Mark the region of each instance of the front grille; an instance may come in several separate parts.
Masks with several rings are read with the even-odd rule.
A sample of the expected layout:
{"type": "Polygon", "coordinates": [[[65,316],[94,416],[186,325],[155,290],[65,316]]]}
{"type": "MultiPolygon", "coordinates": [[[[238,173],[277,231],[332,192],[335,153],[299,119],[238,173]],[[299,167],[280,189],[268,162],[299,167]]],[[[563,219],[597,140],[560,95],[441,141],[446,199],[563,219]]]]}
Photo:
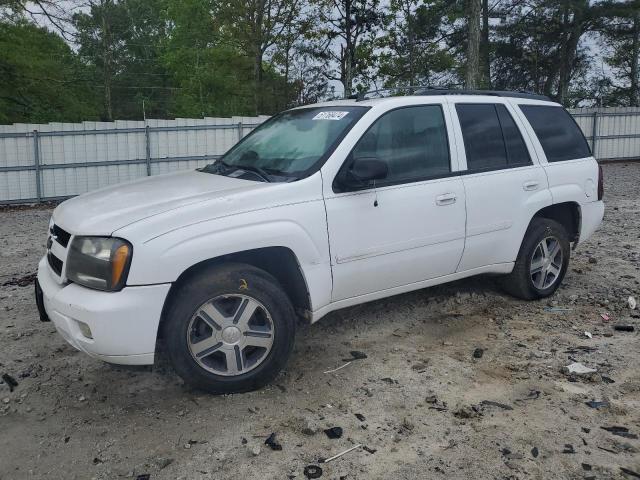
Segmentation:
{"type": "Polygon", "coordinates": [[[54,223],[51,223],[49,229],[49,235],[47,239],[47,260],[50,267],[58,277],[62,277],[63,267],[66,260],[67,253],[66,250],[69,244],[72,235],[54,223]],[[61,247],[66,251],[61,251],[61,247]]]}
{"type": "Polygon", "coordinates": [[[66,248],[69,242],[71,235],[67,232],[58,226],[54,224],[50,230],[52,237],[61,245],[66,248]]]}
{"type": "Polygon", "coordinates": [[[63,262],[50,252],[48,252],[47,257],[49,265],[58,276],[61,276],[63,264],[63,262]]]}

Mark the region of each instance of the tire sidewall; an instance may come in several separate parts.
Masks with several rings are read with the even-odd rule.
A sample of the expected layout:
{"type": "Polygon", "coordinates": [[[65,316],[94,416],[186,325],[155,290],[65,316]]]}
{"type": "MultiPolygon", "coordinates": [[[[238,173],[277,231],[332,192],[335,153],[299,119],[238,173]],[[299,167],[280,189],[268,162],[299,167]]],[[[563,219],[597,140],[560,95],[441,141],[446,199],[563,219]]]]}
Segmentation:
{"type": "Polygon", "coordinates": [[[164,323],[164,338],[169,358],[176,372],[189,384],[199,389],[214,393],[234,393],[257,389],[272,380],[285,365],[292,349],[295,332],[295,318],[292,304],[275,279],[265,272],[247,265],[229,265],[196,276],[181,286],[173,298],[164,323]],[[274,342],[270,351],[260,365],[244,374],[233,376],[217,375],[204,369],[192,358],[187,341],[187,331],[191,319],[201,305],[213,298],[225,294],[240,294],[252,297],[261,303],[269,311],[274,329],[274,342]]]}
{"type": "Polygon", "coordinates": [[[535,296],[539,298],[549,296],[555,292],[561,284],[568,269],[570,257],[570,243],[565,229],[558,223],[552,220],[542,219],[532,224],[525,243],[523,251],[523,260],[526,266],[527,282],[528,287],[535,296]],[[561,269],[558,277],[553,284],[545,289],[540,289],[535,286],[531,277],[530,271],[532,258],[536,248],[543,239],[550,236],[554,236],[559,241],[562,251],[563,256],[561,269]]]}

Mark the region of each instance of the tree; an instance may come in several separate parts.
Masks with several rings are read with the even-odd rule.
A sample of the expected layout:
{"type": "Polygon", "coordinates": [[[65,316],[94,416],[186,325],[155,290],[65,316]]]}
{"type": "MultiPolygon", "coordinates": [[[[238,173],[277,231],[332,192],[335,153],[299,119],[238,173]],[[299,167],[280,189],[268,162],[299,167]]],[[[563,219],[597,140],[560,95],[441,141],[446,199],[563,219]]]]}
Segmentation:
{"type": "Polygon", "coordinates": [[[454,58],[444,43],[451,29],[448,19],[451,12],[451,3],[445,0],[391,0],[389,7],[389,15],[385,27],[385,35],[380,39],[379,68],[378,73],[385,81],[387,87],[423,84],[438,84],[449,75],[454,66],[454,58]]]}
{"type": "Polygon", "coordinates": [[[86,82],[89,72],[78,60],[68,45],[57,35],[24,20],[19,20],[14,23],[0,22],[0,104],[0,123],[27,122],[37,123],[55,121],[76,121],[96,119],[98,114],[97,98],[86,82]]]}
{"type": "Polygon", "coordinates": [[[480,87],[480,43],[481,39],[480,30],[480,24],[481,0],[466,0],[467,4],[466,8],[467,12],[467,52],[465,78],[465,86],[470,89],[474,89],[480,87]]]}
{"type": "Polygon", "coordinates": [[[634,106],[640,106],[640,2],[634,2],[637,6],[629,16],[616,17],[605,23],[601,32],[602,36],[601,42],[603,49],[607,51],[606,60],[614,74],[609,76],[609,86],[610,93],[607,98],[608,104],[634,106]]]}
{"type": "Polygon", "coordinates": [[[314,35],[316,42],[314,49],[316,57],[325,61],[328,66],[325,75],[327,79],[340,81],[343,86],[343,94],[345,98],[353,93],[354,85],[364,81],[373,65],[375,60],[375,40],[384,17],[379,0],[315,0],[314,5],[315,9],[314,13],[319,20],[319,26],[314,35]]]}
{"type": "Polygon", "coordinates": [[[124,1],[104,0],[92,0],[89,10],[77,13],[72,17],[76,33],[75,37],[80,58],[94,70],[93,83],[101,86],[103,101],[103,119],[109,121],[115,118],[140,118],[146,114],[154,115],[166,113],[170,99],[171,88],[169,74],[162,62],[163,48],[169,32],[163,0],[128,0],[124,1]]]}
{"type": "Polygon", "coordinates": [[[256,115],[262,112],[264,62],[265,54],[283,40],[285,35],[292,32],[292,28],[301,12],[301,0],[226,0],[222,2],[214,2],[213,15],[224,41],[233,48],[237,48],[252,60],[254,91],[254,111],[256,115]]]}

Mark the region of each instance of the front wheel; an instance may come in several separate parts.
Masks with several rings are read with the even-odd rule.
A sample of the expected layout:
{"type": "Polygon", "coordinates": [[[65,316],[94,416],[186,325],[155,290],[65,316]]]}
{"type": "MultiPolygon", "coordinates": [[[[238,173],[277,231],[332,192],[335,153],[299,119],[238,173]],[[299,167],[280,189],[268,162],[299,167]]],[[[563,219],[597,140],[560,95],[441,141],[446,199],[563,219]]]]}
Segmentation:
{"type": "Polygon", "coordinates": [[[260,388],[272,380],[285,365],[293,346],[295,331],[295,314],[290,301],[275,278],[263,271],[248,265],[238,264],[228,264],[200,273],[179,287],[166,314],[163,332],[169,358],[176,372],[189,384],[199,389],[218,394],[243,392],[260,388]]]}
{"type": "Polygon", "coordinates": [[[507,292],[516,297],[528,300],[543,298],[552,295],[560,285],[568,268],[570,253],[570,244],[567,233],[564,227],[556,221],[544,218],[534,218],[531,223],[526,233],[512,272],[503,279],[503,287],[507,292]]]}

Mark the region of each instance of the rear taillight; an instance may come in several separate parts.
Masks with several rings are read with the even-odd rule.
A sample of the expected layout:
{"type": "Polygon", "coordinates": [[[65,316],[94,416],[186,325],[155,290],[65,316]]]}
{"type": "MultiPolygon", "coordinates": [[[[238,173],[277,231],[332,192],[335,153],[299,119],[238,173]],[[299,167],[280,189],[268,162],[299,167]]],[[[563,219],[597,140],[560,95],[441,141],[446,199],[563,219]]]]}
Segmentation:
{"type": "Polygon", "coordinates": [[[598,168],[598,189],[597,187],[598,199],[599,201],[603,200],[604,192],[604,187],[603,170],[601,165],[599,165],[598,168]]]}

